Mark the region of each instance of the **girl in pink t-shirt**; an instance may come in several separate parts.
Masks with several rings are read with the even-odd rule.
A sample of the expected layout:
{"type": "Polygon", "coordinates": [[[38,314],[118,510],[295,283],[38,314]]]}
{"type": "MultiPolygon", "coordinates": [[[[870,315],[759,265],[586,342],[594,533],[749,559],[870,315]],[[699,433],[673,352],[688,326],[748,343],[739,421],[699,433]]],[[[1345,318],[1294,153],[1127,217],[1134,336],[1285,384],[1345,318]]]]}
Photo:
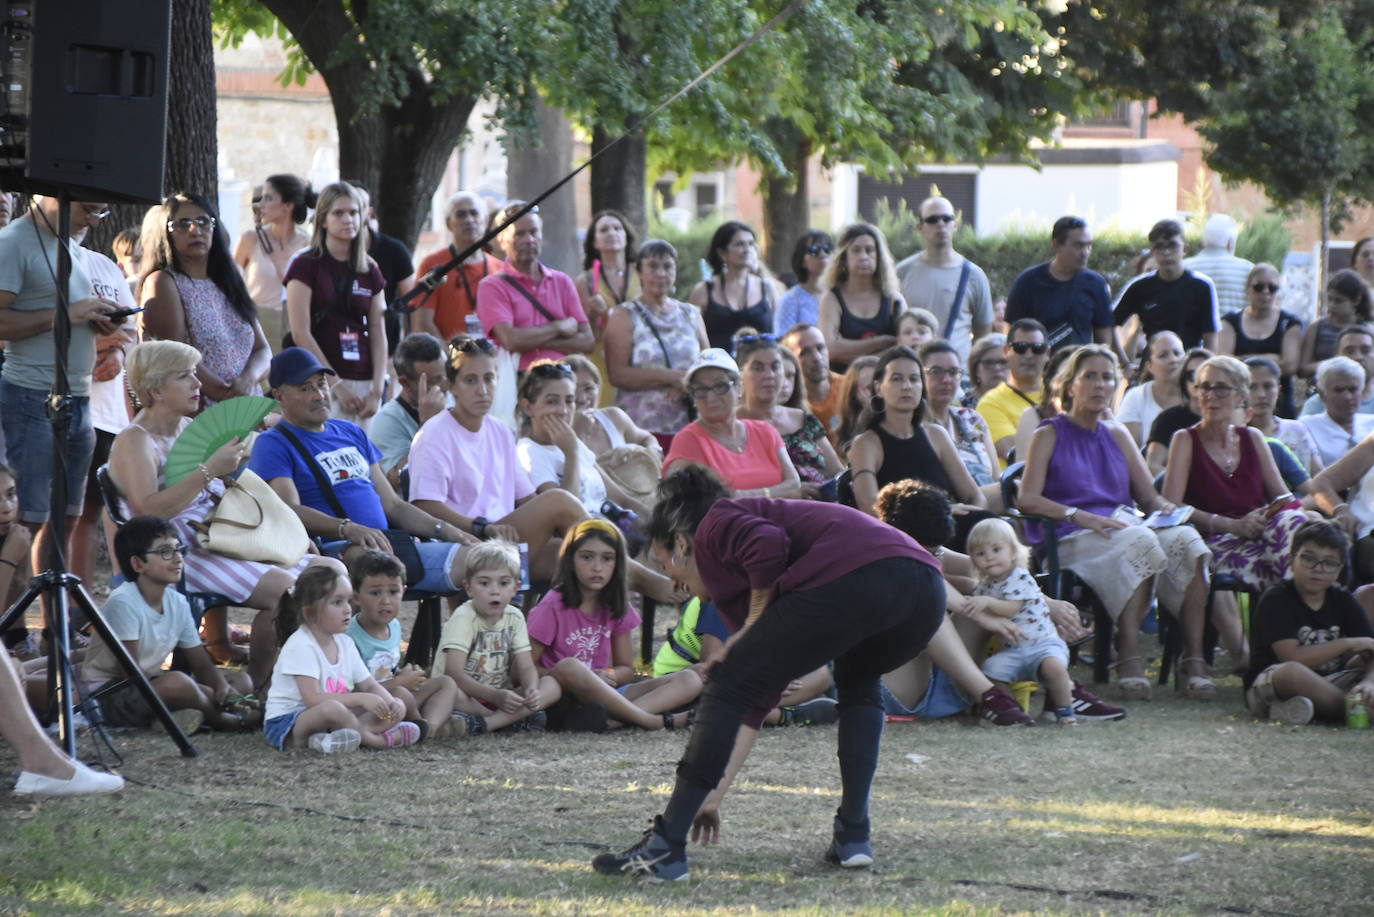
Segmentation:
{"type": "Polygon", "coordinates": [[[553,676],[563,688],[565,700],[550,713],[550,726],[592,731],[632,724],[645,729],[673,729],[691,724],[691,713],[668,713],[693,701],[702,692],[701,678],[689,668],[660,678],[635,681],[630,633],[640,621],[628,602],[626,550],[620,532],[614,525],[601,519],[588,519],[571,528],[562,542],[556,586],[528,613],[527,626],[539,674],[553,676]]]}

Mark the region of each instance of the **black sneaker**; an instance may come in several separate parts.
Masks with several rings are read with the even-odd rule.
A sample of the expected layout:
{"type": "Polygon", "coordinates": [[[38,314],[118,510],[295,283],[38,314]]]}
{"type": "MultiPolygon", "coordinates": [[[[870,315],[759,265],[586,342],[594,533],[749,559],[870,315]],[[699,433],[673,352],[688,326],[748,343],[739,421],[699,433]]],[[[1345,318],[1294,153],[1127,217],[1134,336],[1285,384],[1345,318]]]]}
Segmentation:
{"type": "Polygon", "coordinates": [[[640,841],[620,853],[607,853],[596,856],[592,862],[593,869],[600,874],[615,876],[639,876],[651,882],[678,881],[688,878],[688,864],[684,844],[673,844],[661,834],[662,817],[655,817],[650,828],[645,831],[640,841]]]}
{"type": "Polygon", "coordinates": [[[1014,698],[1000,687],[995,685],[979,697],[982,719],[996,726],[1034,726],[1035,722],[1020,706],[1014,698]]]}
{"type": "Polygon", "coordinates": [[[1071,706],[1072,711],[1077,720],[1085,722],[1102,722],[1123,720],[1128,714],[1124,708],[1109,704],[1088,691],[1076,680],[1073,684],[1071,706]]]}
{"type": "Polygon", "coordinates": [[[837,700],[822,696],[802,703],[781,708],[782,716],[779,722],[779,726],[795,726],[826,725],[835,723],[838,719],[837,700]]]}
{"type": "Polygon", "coordinates": [[[541,710],[501,728],[500,732],[513,732],[544,731],[547,724],[547,715],[545,711],[541,710]]]}
{"type": "Polygon", "coordinates": [[[832,841],[825,855],[825,860],[845,868],[861,868],[871,866],[874,860],[869,837],[869,824],[866,822],[858,826],[850,825],[842,820],[837,813],[834,819],[832,841]]]}

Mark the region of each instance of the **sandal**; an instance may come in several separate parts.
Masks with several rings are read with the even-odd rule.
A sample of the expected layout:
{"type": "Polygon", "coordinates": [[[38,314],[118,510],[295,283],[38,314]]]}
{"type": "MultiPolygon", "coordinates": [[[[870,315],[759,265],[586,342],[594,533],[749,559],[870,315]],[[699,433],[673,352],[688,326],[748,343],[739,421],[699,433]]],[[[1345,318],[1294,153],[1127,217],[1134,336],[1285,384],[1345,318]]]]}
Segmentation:
{"type": "Polygon", "coordinates": [[[1179,690],[1186,694],[1190,699],[1203,702],[1209,702],[1216,699],[1216,686],[1212,679],[1206,675],[1207,669],[1205,660],[1201,657],[1184,657],[1179,662],[1179,690]],[[1193,662],[1199,663],[1204,674],[1183,676],[1183,668],[1193,662]]]}
{"type": "Polygon", "coordinates": [[[217,665],[241,665],[246,663],[249,657],[249,650],[230,641],[221,640],[203,644],[206,650],[217,665]]]}
{"type": "Polygon", "coordinates": [[[381,733],[386,748],[404,747],[415,744],[419,740],[420,734],[419,728],[414,722],[404,721],[381,733]]]}
{"type": "Polygon", "coordinates": [[[685,721],[680,728],[675,719],[678,714],[673,712],[666,712],[662,714],[663,726],[666,731],[674,731],[679,728],[687,729],[693,725],[695,720],[696,708],[694,707],[685,712],[685,721]]]}
{"type": "MultiPolygon", "coordinates": [[[[1124,699],[1128,701],[1148,701],[1152,699],[1152,686],[1150,680],[1143,676],[1117,676],[1117,684],[1124,699]]],[[[1111,667],[1119,669],[1122,665],[1133,662],[1141,662],[1141,656],[1136,656],[1120,659],[1113,663],[1111,667]]]]}

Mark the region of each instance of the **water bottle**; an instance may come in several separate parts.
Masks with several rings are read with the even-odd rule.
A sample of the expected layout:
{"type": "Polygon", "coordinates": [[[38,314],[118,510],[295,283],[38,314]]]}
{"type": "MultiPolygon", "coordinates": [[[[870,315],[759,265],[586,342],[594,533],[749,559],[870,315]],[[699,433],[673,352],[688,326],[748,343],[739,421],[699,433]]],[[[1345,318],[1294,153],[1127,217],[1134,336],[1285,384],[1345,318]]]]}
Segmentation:
{"type": "Polygon", "coordinates": [[[1350,728],[1365,729],[1369,727],[1368,710],[1362,695],[1353,693],[1346,696],[1346,725],[1350,728]]]}

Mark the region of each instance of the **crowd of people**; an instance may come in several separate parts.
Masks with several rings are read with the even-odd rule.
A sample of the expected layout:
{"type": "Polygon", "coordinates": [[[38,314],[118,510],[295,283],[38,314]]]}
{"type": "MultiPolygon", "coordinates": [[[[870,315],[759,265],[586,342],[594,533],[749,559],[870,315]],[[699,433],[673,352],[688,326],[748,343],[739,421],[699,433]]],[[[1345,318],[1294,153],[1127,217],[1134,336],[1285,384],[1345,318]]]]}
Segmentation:
{"type": "MultiPolygon", "coordinates": [[[[921,249],[897,261],[879,228],[863,222],[797,239],[786,284],[763,266],[751,227],[723,222],[703,254],[636,237],[624,215],[603,210],[586,227],[583,271],[574,278],[543,264],[540,213],[461,191],[446,206],[449,246],[414,265],[401,243],[376,231],[366,189],[342,180],[315,193],[296,176],[272,175],[255,200],[255,227],[232,241],[206,197],[177,192],[114,241],[114,260],[79,244],[109,206],[71,203],[72,239],[57,239],[58,200],[42,197],[0,232],[0,425],[0,592],[12,598],[47,557],[53,443],[44,405],[53,382],[56,246],[71,251],[69,372],[74,429],[65,449],[71,563],[89,581],[102,537],[120,576],[103,613],[185,729],[262,730],[270,746],[334,753],[506,730],[684,729],[704,717],[657,841],[678,844],[719,799],[748,746],[759,726],[841,722],[845,791],[832,852],[841,865],[867,865],[867,785],[883,716],[932,718],[970,710],[996,726],[1034,724],[1011,689],[1040,684],[1047,720],[1066,726],[1127,715],[1071,678],[1069,648],[1088,636],[1075,596],[1044,594],[1036,578],[1047,541],[1115,623],[1114,671],[1123,701],[1151,698],[1139,636],[1150,610],[1180,627],[1179,691],[1200,702],[1216,697],[1205,626],[1212,621],[1255,714],[1295,722],[1341,718],[1348,697],[1374,703],[1374,594],[1354,590],[1374,578],[1374,361],[1369,277],[1346,269],[1329,278],[1322,315],[1309,326],[1277,306],[1282,272],[1234,256],[1235,222],[1213,216],[1200,254],[1188,259],[1180,223],[1164,218],[1150,230],[1146,264],[1116,295],[1090,265],[1091,227],[1072,215],[1054,223],[1044,263],[1027,267],[998,300],[985,272],[953,248],[959,215],[939,196],[920,204],[921,249]],[[259,477],[311,537],[289,562],[238,557],[207,547],[203,526],[238,475],[259,477]],[[170,481],[164,470],[175,439],[208,405],[266,391],[278,404],[264,431],[221,445],[190,474],[170,481]],[[403,664],[400,602],[407,592],[451,599],[430,669],[403,664]],[[884,603],[894,583],[907,583],[924,604],[839,631],[813,614],[821,599],[884,603]],[[637,675],[631,641],[645,600],[681,609],[650,677],[637,675]],[[680,259],[703,255],[711,275],[675,300],[680,259]],[[1233,593],[1208,594],[1222,574],[1253,598],[1247,635],[1233,593]],[[787,660],[746,672],[733,656],[764,645],[787,660]],[[491,243],[439,276],[438,269],[507,221],[491,243]],[[790,558],[759,534],[766,529],[806,544],[790,558]],[[255,610],[247,633],[228,625],[227,606],[255,610]],[[197,624],[186,593],[219,597],[197,624]],[[419,283],[412,313],[393,306],[419,283]],[[121,510],[101,522],[102,495],[121,510]],[[845,560],[863,542],[880,553],[845,560]]],[[[20,625],[4,636],[20,667],[0,678],[5,733],[22,753],[20,792],[103,792],[112,781],[56,756],[12,705],[47,709],[41,637],[20,625]]],[[[108,725],[147,726],[155,715],[97,636],[83,652],[78,684],[108,725]]]]}

